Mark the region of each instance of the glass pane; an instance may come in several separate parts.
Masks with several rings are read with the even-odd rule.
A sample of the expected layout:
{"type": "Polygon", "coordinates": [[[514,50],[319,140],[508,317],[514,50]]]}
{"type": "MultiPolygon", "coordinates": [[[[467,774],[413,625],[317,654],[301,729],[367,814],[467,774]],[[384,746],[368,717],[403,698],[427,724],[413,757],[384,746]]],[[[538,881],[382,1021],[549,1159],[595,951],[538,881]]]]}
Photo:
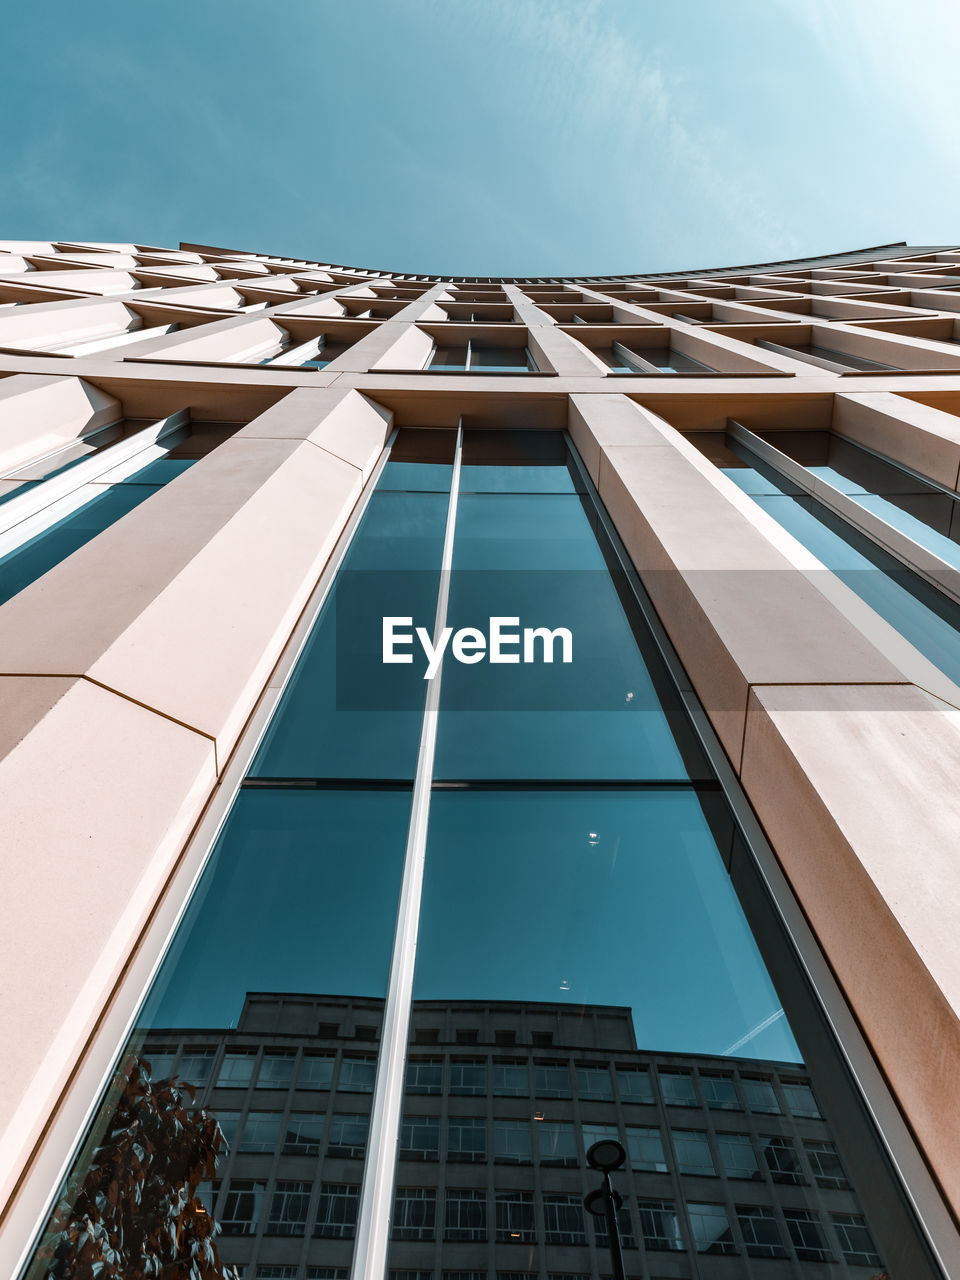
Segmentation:
{"type": "MultiPolygon", "coordinates": [[[[422,1000],[542,1001],[556,1007],[570,1005],[569,1026],[582,1025],[585,1007],[632,1009],[614,1022],[618,1034],[629,1036],[629,1046],[668,1046],[677,1052],[719,1055],[753,1031],[740,1056],[799,1062],[799,1053],[781,1014],[762,1027],[781,1008],[744,919],[696,794],[686,790],[631,792],[439,792],[433,796],[415,996],[422,1000]],[[512,939],[510,946],[490,946],[495,938],[512,939]]],[[[545,1083],[550,1069],[570,1093],[567,1064],[540,1069],[545,1083]]]]}
{"type": "MultiPolygon", "coordinates": [[[[448,624],[454,634],[444,666],[435,774],[438,778],[686,778],[699,762],[679,749],[663,702],[671,703],[644,661],[616,579],[611,573],[581,497],[560,492],[469,492],[473,472],[506,474],[508,467],[464,466],[457,518],[448,624]],[[483,649],[467,653],[456,646],[460,629],[483,649]],[[498,633],[501,660],[494,660],[493,618],[500,618],[498,633]]],[[[519,487],[530,467],[515,467],[519,487]]],[[[562,476],[566,468],[542,468],[562,476]]]]}
{"type": "Polygon", "coordinates": [[[730,448],[741,456],[741,465],[723,470],[781,525],[954,682],[960,683],[960,608],[812,497],[795,495],[789,482],[780,482],[776,472],[735,442],[730,448]]]}
{"type": "MultiPolygon", "coordinates": [[[[175,1227],[182,1249],[207,1238],[218,1223],[216,1246],[224,1262],[251,1265],[272,1257],[270,1240],[277,1235],[298,1240],[293,1257],[318,1265],[349,1266],[371,1099],[365,1089],[373,1059],[356,1054],[356,1042],[382,1019],[410,799],[403,791],[358,792],[242,789],[156,982],[56,1211],[30,1280],[44,1276],[43,1256],[75,1259],[78,1224],[86,1213],[105,1231],[123,1213],[123,1247],[138,1268],[155,1255],[167,1257],[156,1237],[175,1227]],[[106,1166],[119,1181],[120,1208],[97,1199],[99,1171],[106,1166]],[[334,1088],[326,1068],[340,1057],[340,1083],[334,1088]],[[200,1182],[207,1183],[205,1212],[196,1208],[200,1182]],[[221,1115],[231,1139],[228,1150],[217,1129],[221,1115]]],[[[62,1274],[93,1279],[97,1269],[67,1269],[62,1274]]]]}
{"type": "Polygon", "coordinates": [[[0,604],[5,602],[120,519],[180,473],[191,462],[159,460],[148,465],[119,482],[109,485],[90,484],[84,487],[90,497],[84,504],[0,559],[0,604]]]}
{"type": "MultiPolygon", "coordinates": [[[[425,691],[422,669],[383,663],[383,616],[411,617],[432,634],[448,501],[446,492],[421,492],[424,464],[412,461],[392,461],[371,497],[318,621],[299,660],[251,770],[253,777],[413,779],[425,691]]],[[[434,482],[440,469],[453,473],[448,464],[428,464],[434,482]]]]}

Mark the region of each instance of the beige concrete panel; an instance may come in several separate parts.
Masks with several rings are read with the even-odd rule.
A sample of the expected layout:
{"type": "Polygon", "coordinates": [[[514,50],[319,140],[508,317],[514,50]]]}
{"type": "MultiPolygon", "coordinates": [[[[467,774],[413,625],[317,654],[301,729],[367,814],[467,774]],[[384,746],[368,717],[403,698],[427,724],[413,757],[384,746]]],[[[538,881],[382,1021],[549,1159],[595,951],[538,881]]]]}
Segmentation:
{"type": "Polygon", "coordinates": [[[343,317],[346,313],[346,307],[333,295],[323,295],[318,298],[300,299],[282,304],[276,315],[276,319],[282,319],[286,314],[297,317],[338,318],[343,317]]]}
{"type": "Polygon", "coordinates": [[[947,349],[919,346],[896,334],[889,334],[877,329],[860,329],[851,324],[816,325],[812,327],[812,341],[817,344],[885,364],[895,368],[917,369],[960,370],[960,354],[947,349]]]}
{"type": "Polygon", "coordinates": [[[219,761],[224,761],[263,687],[362,490],[360,470],[307,442],[236,440],[222,447],[236,458],[255,458],[269,450],[288,455],[227,524],[104,650],[89,669],[90,677],[217,739],[219,761]]]}
{"type": "Polygon", "coordinates": [[[61,251],[60,253],[48,255],[32,255],[33,263],[41,269],[52,269],[82,267],[102,268],[109,267],[127,270],[135,270],[139,265],[138,259],[133,254],[116,252],[99,252],[85,253],[81,251],[61,251]]]}
{"type": "Polygon", "coordinates": [[[393,316],[394,322],[415,322],[431,318],[443,321],[447,319],[446,314],[438,309],[435,304],[437,300],[447,294],[444,284],[437,284],[423,292],[420,297],[413,299],[393,316]]]}
{"type": "MultiPolygon", "coordinates": [[[[226,751],[264,683],[360,492],[363,478],[380,452],[387,425],[382,415],[355,393],[345,398],[326,438],[346,453],[349,444],[356,466],[326,451],[319,439],[250,438],[230,440],[8,602],[0,612],[0,671],[9,673],[90,675],[100,682],[217,738],[226,751]],[[370,453],[361,456],[364,432],[370,453]]],[[[293,401],[297,431],[307,430],[301,400],[293,401]]],[[[317,405],[312,425],[319,428],[326,403],[317,405]]],[[[275,413],[270,430],[283,430],[275,413]]]]}
{"type": "Polygon", "coordinates": [[[600,462],[603,450],[614,445],[665,445],[664,433],[641,407],[625,396],[615,393],[575,393],[568,398],[569,415],[567,428],[596,486],[599,480],[600,462]]]}
{"type": "Polygon", "coordinates": [[[952,1102],[960,1085],[960,955],[956,943],[960,912],[960,874],[956,854],[960,804],[956,782],[960,765],[960,727],[956,713],[945,714],[934,700],[911,687],[753,688],[743,754],[742,781],[830,963],[924,1151],[956,1210],[960,1207],[960,1116],[952,1102]]]}
{"type": "MultiPolygon", "coordinates": [[[[0,240],[0,254],[14,254],[23,255],[41,253],[54,253],[54,247],[53,242],[21,240],[0,240]]],[[[0,264],[4,260],[0,258],[0,264]]]]}
{"type": "Polygon", "coordinates": [[[954,415],[890,392],[878,391],[836,395],[832,426],[839,434],[884,454],[951,489],[957,488],[960,477],[960,420],[954,415]]]}
{"type": "Polygon", "coordinates": [[[675,349],[715,369],[732,373],[768,372],[773,370],[797,373],[795,366],[796,362],[779,357],[773,352],[769,352],[727,335],[705,331],[699,327],[673,321],[671,325],[672,344],[675,349]]]}
{"type": "Polygon", "coordinates": [[[145,290],[141,291],[140,297],[147,299],[219,310],[234,311],[245,303],[244,295],[226,283],[221,284],[145,290]]]}
{"type": "Polygon", "coordinates": [[[595,378],[599,373],[606,374],[608,368],[600,359],[589,352],[577,341],[554,325],[542,325],[528,329],[528,347],[540,371],[557,373],[562,376],[573,377],[589,376],[595,378]]]}
{"type": "Polygon", "coordinates": [[[14,308],[8,312],[0,311],[0,346],[34,349],[88,339],[124,330],[139,319],[136,313],[119,301],[104,302],[86,299],[54,302],[14,308]]]}
{"type": "Polygon", "coordinates": [[[66,443],[120,418],[123,410],[117,398],[75,377],[56,377],[41,375],[20,374],[0,380],[0,471],[7,472],[45,454],[66,443]]]}
{"type": "Polygon", "coordinates": [[[174,359],[222,361],[243,361],[254,357],[286,337],[285,331],[261,313],[239,315],[190,328],[185,331],[156,336],[128,344],[123,351],[124,356],[140,358],[151,356],[174,359]]]}
{"type": "MultiPolygon", "coordinates": [[[[70,290],[86,294],[105,295],[128,292],[137,288],[137,280],[128,272],[109,269],[101,270],[87,270],[79,268],[71,270],[39,272],[31,276],[31,283],[39,283],[48,288],[70,290]]],[[[10,276],[10,282],[18,283],[16,274],[10,276]]],[[[0,280],[7,279],[2,274],[2,261],[0,261],[0,280]]]]}
{"type": "Polygon", "coordinates": [[[308,440],[358,469],[366,482],[389,436],[393,414],[356,391],[346,388],[298,389],[236,434],[236,439],[299,439],[308,440]]]}
{"type": "Polygon", "coordinates": [[[896,683],[904,679],[896,669],[693,463],[665,439],[663,447],[609,446],[602,451],[598,490],[722,741],[735,763],[739,760],[748,689],[754,683],[896,683]]]}
{"type": "Polygon", "coordinates": [[[342,356],[332,362],[329,368],[348,367],[340,361],[357,362],[367,352],[363,350],[368,343],[371,356],[379,346],[383,353],[366,367],[373,369],[400,369],[419,370],[424,367],[433,349],[434,343],[430,335],[411,323],[392,321],[382,323],[377,330],[363,339],[342,356]]]}
{"type": "Polygon", "coordinates": [[[0,987],[0,1043],[17,1046],[17,1052],[0,1055],[0,1205],[5,1204],[122,972],[215,778],[213,743],[201,736],[86,681],[0,677],[0,721],[3,725],[0,795],[7,853],[0,911],[0,968],[17,979],[0,987]]]}

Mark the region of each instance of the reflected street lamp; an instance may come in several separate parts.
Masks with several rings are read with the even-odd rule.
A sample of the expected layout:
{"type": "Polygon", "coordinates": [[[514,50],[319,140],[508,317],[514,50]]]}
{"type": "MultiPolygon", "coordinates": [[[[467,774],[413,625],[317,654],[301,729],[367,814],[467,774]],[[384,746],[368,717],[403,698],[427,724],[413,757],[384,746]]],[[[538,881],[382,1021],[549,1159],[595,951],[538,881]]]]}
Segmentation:
{"type": "Polygon", "coordinates": [[[617,1213],[622,1206],[622,1199],[611,1183],[611,1172],[621,1167],[626,1159],[625,1148],[615,1139],[601,1139],[590,1147],[585,1156],[590,1167],[603,1174],[603,1184],[584,1196],[584,1208],[596,1217],[605,1217],[615,1280],[625,1280],[625,1274],[617,1213]]]}

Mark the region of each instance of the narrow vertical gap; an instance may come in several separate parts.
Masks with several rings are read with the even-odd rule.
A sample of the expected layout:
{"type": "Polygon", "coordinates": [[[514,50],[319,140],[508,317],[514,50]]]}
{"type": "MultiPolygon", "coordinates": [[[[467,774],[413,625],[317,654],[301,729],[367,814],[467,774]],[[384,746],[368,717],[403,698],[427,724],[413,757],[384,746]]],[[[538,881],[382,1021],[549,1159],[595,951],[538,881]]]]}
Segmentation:
{"type": "MultiPolygon", "coordinates": [[[[351,1280],[384,1280],[385,1275],[403,1093],[432,779],[437,732],[442,668],[427,686],[414,782],[395,937],[383,1021],[379,1060],[373,1096],[366,1158],[360,1199],[351,1280]]],[[[458,428],[445,531],[433,639],[435,648],[446,625],[459,488],[463,436],[462,421],[458,428]]]]}

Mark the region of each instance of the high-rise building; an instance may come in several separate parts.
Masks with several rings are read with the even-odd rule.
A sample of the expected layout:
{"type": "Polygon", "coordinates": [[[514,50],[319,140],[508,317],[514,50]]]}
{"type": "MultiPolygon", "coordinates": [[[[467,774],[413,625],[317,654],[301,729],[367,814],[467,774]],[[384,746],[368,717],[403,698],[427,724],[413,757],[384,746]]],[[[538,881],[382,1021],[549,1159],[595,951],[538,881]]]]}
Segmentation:
{"type": "Polygon", "coordinates": [[[956,935],[960,917],[960,248],[889,245],[821,258],[679,274],[508,280],[399,274],[201,246],[0,242],[0,799],[4,837],[0,1261],[23,1280],[201,1280],[238,1273],[250,1280],[605,1280],[623,1271],[635,1280],[938,1279],[960,1274],[960,1041],[956,935]],[[601,1177],[587,1161],[593,1141],[620,1142],[618,1231],[584,1206],[601,1177]]]}

